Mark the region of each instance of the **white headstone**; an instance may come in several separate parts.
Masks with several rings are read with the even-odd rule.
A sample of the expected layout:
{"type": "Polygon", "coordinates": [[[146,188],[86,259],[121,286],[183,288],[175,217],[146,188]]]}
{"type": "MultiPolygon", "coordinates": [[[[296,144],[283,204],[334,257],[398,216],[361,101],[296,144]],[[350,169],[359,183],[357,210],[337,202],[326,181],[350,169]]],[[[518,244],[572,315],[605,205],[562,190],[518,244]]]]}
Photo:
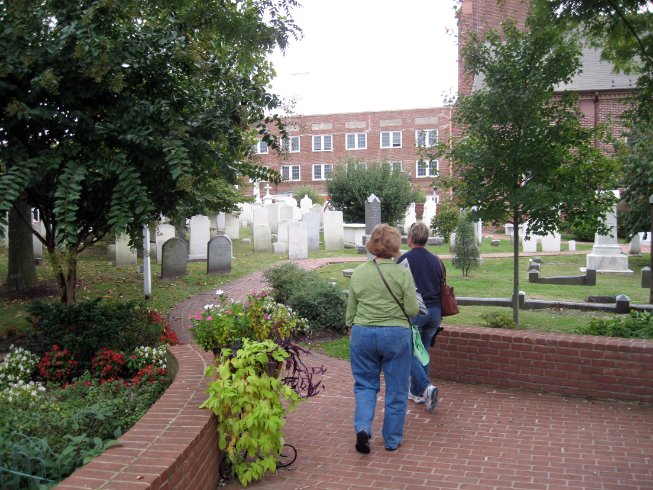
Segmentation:
{"type": "Polygon", "coordinates": [[[240,220],[238,216],[234,214],[227,214],[225,217],[225,235],[229,237],[232,240],[236,240],[240,238],[240,220]]]}
{"type": "Polygon", "coordinates": [[[307,225],[304,221],[297,222],[291,222],[288,226],[288,256],[290,260],[295,260],[308,258],[308,248],[307,225]]]}
{"type": "Polygon", "coordinates": [[[161,264],[163,255],[162,254],[162,248],[164,243],[169,239],[175,237],[175,227],[167,223],[160,223],[156,228],[154,235],[155,241],[155,250],[157,263],[161,264]]]}
{"type": "Polygon", "coordinates": [[[286,204],[279,206],[279,221],[284,220],[294,221],[294,208],[293,206],[285,205],[286,204]]]}
{"type": "MultiPolygon", "coordinates": [[[[628,268],[628,255],[623,254],[617,238],[617,208],[615,204],[612,210],[606,216],[604,223],[610,230],[607,235],[595,234],[595,239],[592,252],[586,256],[586,269],[594,269],[598,273],[612,273],[628,275],[634,274],[634,272],[628,268]]],[[[619,191],[613,191],[616,197],[619,198],[619,191]]]]}
{"type": "Polygon", "coordinates": [[[425,200],[424,206],[424,210],[422,220],[430,229],[430,224],[432,220],[436,213],[436,201],[431,197],[425,200]]]}
{"type": "Polygon", "coordinates": [[[325,224],[324,223],[323,217],[324,211],[323,207],[319,204],[313,204],[310,209],[310,211],[319,214],[320,218],[320,225],[321,227],[325,224]]]}
{"type": "Polygon", "coordinates": [[[325,250],[344,250],[343,215],[341,211],[328,211],[323,214],[324,226],[324,234],[325,250]]]}
{"type": "Polygon", "coordinates": [[[272,233],[277,233],[278,229],[279,215],[279,211],[280,205],[276,203],[266,204],[266,207],[268,210],[269,225],[272,233]]]}
{"type": "Polygon", "coordinates": [[[115,244],[116,264],[119,267],[133,265],[137,264],[137,253],[136,249],[130,248],[129,243],[129,236],[126,234],[121,234],[116,240],[115,244]]]}
{"type": "Polygon", "coordinates": [[[289,237],[289,224],[293,222],[287,219],[283,219],[279,221],[278,227],[277,242],[288,243],[289,237]]]}
{"type": "Polygon", "coordinates": [[[210,225],[209,218],[204,215],[197,215],[190,218],[190,224],[189,260],[192,261],[207,260],[207,244],[210,238],[210,225]]]}
{"type": "Polygon", "coordinates": [[[569,240],[568,243],[568,247],[569,251],[575,251],[576,249],[576,241],[574,240],[569,240]]]}
{"type": "Polygon", "coordinates": [[[639,234],[636,234],[632,239],[629,244],[628,249],[628,253],[631,255],[640,255],[641,253],[641,242],[639,234]]]}
{"type": "Polygon", "coordinates": [[[217,228],[217,233],[224,232],[226,228],[226,216],[224,212],[219,212],[221,213],[218,213],[216,218],[217,224],[216,222],[217,228]]]}
{"type": "Polygon", "coordinates": [[[254,252],[272,252],[272,243],[270,227],[268,224],[261,224],[259,225],[255,225],[253,229],[253,240],[254,252]]]}
{"type": "Polygon", "coordinates": [[[249,203],[240,203],[239,206],[241,210],[239,217],[242,226],[249,226],[252,222],[252,205],[249,203]]]}
{"type": "Polygon", "coordinates": [[[522,237],[522,251],[526,253],[538,252],[537,251],[537,236],[533,235],[531,235],[528,240],[524,237],[522,237]]]}
{"type": "Polygon", "coordinates": [[[320,213],[309,212],[303,215],[302,221],[306,223],[307,227],[308,250],[311,251],[319,250],[320,236],[320,213]]]}
{"type": "Polygon", "coordinates": [[[252,226],[254,227],[265,224],[265,225],[269,226],[269,211],[267,207],[253,207],[253,212],[252,217],[253,215],[252,226]]]}
{"type": "Polygon", "coordinates": [[[287,245],[285,242],[276,242],[272,244],[273,250],[273,254],[276,255],[286,255],[287,245]]]}
{"type": "Polygon", "coordinates": [[[560,233],[556,232],[542,237],[542,252],[561,252],[561,237],[560,233]]]}
{"type": "Polygon", "coordinates": [[[310,209],[313,204],[312,199],[305,195],[300,201],[300,208],[303,214],[311,211],[310,210],[310,209]]]}
{"type": "MultiPolygon", "coordinates": [[[[43,258],[43,244],[33,233],[32,238],[33,242],[33,246],[34,258],[39,260],[43,258]]],[[[41,220],[32,223],[33,228],[39,232],[41,236],[45,237],[45,227],[41,220]]]]}
{"type": "Polygon", "coordinates": [[[411,225],[417,221],[416,217],[415,208],[415,203],[411,203],[408,207],[405,214],[404,219],[404,229],[403,227],[404,234],[407,234],[409,230],[411,225]]]}

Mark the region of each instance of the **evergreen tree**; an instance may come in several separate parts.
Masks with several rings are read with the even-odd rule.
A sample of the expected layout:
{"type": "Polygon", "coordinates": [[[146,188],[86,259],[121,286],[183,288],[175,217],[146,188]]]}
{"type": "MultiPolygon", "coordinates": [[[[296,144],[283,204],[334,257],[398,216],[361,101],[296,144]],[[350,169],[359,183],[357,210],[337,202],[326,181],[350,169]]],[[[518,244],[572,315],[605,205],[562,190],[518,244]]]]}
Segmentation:
{"type": "Polygon", "coordinates": [[[455,254],[452,260],[453,267],[462,270],[463,276],[468,276],[470,271],[479,267],[480,263],[480,254],[475,235],[474,224],[466,214],[461,214],[456,227],[455,246],[455,254]]]}

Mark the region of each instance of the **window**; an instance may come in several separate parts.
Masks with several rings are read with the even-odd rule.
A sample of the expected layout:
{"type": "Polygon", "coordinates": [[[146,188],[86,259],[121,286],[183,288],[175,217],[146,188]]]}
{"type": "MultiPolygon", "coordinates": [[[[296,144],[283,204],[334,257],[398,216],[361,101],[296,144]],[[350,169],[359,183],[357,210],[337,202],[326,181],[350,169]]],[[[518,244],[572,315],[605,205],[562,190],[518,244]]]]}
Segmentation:
{"type": "Polygon", "coordinates": [[[418,160],[416,167],[416,177],[420,178],[423,177],[434,177],[438,175],[438,170],[439,164],[438,160],[429,160],[431,161],[418,160]]]}
{"type": "Polygon", "coordinates": [[[391,132],[381,132],[381,148],[400,148],[402,145],[402,135],[401,131],[393,131],[391,132]]]}
{"type": "Polygon", "coordinates": [[[332,164],[318,164],[313,166],[313,180],[327,180],[331,177],[333,169],[332,164]]]}
{"type": "Polygon", "coordinates": [[[283,179],[287,181],[300,181],[300,165],[286,165],[281,167],[281,174],[283,179]]]}
{"type": "Polygon", "coordinates": [[[288,138],[283,138],[281,142],[281,149],[283,152],[294,153],[300,152],[300,136],[293,136],[288,138]]]}
{"type": "Polygon", "coordinates": [[[403,170],[403,162],[399,161],[389,161],[391,162],[387,162],[390,164],[393,171],[399,171],[399,172],[403,170]]]}
{"type": "Polygon", "coordinates": [[[264,141],[262,140],[252,146],[252,153],[257,154],[268,154],[268,144],[264,141]]]}
{"type": "Polygon", "coordinates": [[[317,152],[318,151],[333,151],[332,142],[332,135],[313,135],[313,151],[317,152]]]}
{"type": "Polygon", "coordinates": [[[438,139],[438,130],[434,129],[430,129],[426,130],[416,130],[415,135],[416,147],[431,147],[437,143],[438,139]]]}
{"type": "Polygon", "coordinates": [[[368,148],[367,147],[367,133],[350,133],[346,135],[346,150],[364,149],[368,148]]]}

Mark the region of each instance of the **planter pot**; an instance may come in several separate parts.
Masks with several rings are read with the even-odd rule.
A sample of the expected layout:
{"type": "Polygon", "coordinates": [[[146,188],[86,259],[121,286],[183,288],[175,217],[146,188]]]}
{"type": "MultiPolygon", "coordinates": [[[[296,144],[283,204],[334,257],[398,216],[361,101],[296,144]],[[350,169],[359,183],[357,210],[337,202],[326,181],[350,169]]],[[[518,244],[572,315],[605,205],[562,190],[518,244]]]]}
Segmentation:
{"type": "Polygon", "coordinates": [[[424,203],[415,203],[415,209],[416,219],[420,221],[422,220],[424,211],[424,203]]]}

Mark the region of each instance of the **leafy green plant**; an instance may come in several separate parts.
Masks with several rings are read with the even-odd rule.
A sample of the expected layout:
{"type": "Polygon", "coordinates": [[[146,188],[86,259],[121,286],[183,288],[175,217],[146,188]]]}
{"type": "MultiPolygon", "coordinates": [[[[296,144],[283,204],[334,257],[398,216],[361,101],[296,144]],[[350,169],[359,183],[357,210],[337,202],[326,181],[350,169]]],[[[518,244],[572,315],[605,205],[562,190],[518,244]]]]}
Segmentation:
{"type": "Polygon", "coordinates": [[[0,390],[3,390],[20,381],[24,382],[28,382],[39,361],[38,356],[23,348],[11,345],[9,353],[5,357],[0,364],[0,390]]]}
{"type": "Polygon", "coordinates": [[[276,462],[284,442],[282,430],[285,424],[284,416],[287,410],[294,410],[296,403],[302,399],[294,390],[282,381],[276,371],[276,366],[285,363],[290,354],[271,340],[259,341],[244,339],[243,344],[237,351],[223,348],[219,364],[208,367],[205,374],[216,379],[209,384],[208,392],[209,398],[200,406],[213,411],[218,421],[219,447],[230,460],[235,474],[243,486],[260,479],[267,473],[276,471],[276,462]]]}
{"type": "Polygon", "coordinates": [[[308,272],[302,269],[294,263],[290,262],[268,269],[264,272],[264,276],[272,290],[272,294],[276,301],[285,304],[289,304],[290,298],[295,287],[306,279],[308,272]]]}
{"type": "Polygon", "coordinates": [[[471,270],[478,268],[480,261],[480,255],[474,231],[474,225],[465,215],[461,215],[456,227],[455,250],[455,255],[452,260],[452,266],[462,270],[463,276],[467,276],[471,270]]]}
{"type": "Polygon", "coordinates": [[[314,189],[308,185],[301,185],[293,188],[293,197],[297,200],[298,204],[305,196],[308,196],[314,204],[323,204],[324,198],[314,189]]]}
{"type": "Polygon", "coordinates": [[[623,316],[617,316],[613,318],[593,318],[586,327],[582,327],[575,329],[574,333],[597,335],[612,337],[635,338],[649,339],[653,338],[653,313],[649,312],[643,312],[631,311],[629,315],[623,316]]]}
{"type": "Polygon", "coordinates": [[[430,226],[435,235],[442,236],[445,242],[449,242],[450,237],[456,228],[460,214],[460,210],[458,206],[454,204],[451,200],[442,200],[437,207],[437,213],[431,220],[430,226]]]}
{"type": "Polygon", "coordinates": [[[481,326],[491,328],[498,328],[513,329],[517,328],[517,324],[514,321],[511,313],[507,311],[503,312],[494,311],[479,315],[482,320],[481,326]]]}

